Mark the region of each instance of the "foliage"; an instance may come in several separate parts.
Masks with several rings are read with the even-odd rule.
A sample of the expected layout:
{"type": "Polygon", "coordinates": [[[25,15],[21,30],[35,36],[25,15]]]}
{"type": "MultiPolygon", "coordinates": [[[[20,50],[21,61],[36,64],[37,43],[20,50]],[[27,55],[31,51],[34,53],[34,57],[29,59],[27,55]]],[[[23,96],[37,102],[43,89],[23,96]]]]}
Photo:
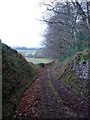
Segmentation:
{"type": "Polygon", "coordinates": [[[87,60],[88,58],[89,60],[89,50],[88,49],[84,51],[82,55],[81,53],[80,59],[82,63],[83,62],[87,60]]]}
{"type": "Polygon", "coordinates": [[[90,6],[89,2],[77,2],[79,1],[71,2],[66,1],[68,2],[61,3],[61,2],[57,0],[57,1],[50,2],[49,4],[45,4],[47,8],[47,11],[49,11],[49,17],[44,17],[44,21],[46,22],[48,26],[45,35],[44,33],[45,39],[45,46],[43,52],[43,54],[51,58],[58,59],[62,62],[64,60],[70,57],[76,53],[77,52],[82,51],[89,47],[90,41],[89,43],[90,37],[90,22],[89,20],[90,16],[90,12],[88,8],[90,6]]]}

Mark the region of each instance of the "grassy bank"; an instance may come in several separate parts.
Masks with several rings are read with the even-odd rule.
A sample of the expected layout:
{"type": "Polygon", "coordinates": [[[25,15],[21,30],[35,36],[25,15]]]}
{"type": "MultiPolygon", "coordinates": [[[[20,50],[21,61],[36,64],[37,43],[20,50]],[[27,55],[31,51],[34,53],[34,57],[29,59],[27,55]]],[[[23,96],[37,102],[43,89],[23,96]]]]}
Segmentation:
{"type": "Polygon", "coordinates": [[[81,52],[79,52],[65,62],[63,62],[65,63],[60,66],[62,67],[58,67],[58,64],[56,68],[54,65],[55,76],[56,74],[57,79],[69,89],[75,94],[76,94],[80,97],[88,102],[89,97],[88,93],[89,91],[88,86],[90,81],[89,78],[89,72],[88,75],[88,79],[84,79],[82,76],[81,78],[82,74],[83,68],[86,69],[84,66],[86,66],[86,63],[89,62],[90,62],[90,56],[89,54],[90,50],[89,49],[85,50],[81,52]],[[77,75],[77,70],[78,72],[80,68],[81,70],[81,74],[77,75]]]}
{"type": "Polygon", "coordinates": [[[2,44],[2,54],[3,52],[2,57],[2,71],[3,75],[2,80],[2,102],[3,100],[2,105],[3,109],[2,110],[2,114],[3,120],[12,120],[12,118],[15,112],[17,106],[20,101],[22,96],[24,92],[32,83],[35,77],[37,76],[38,72],[38,67],[32,63],[30,62],[28,63],[24,57],[15,50],[10,48],[10,47],[4,44],[2,44]]]}

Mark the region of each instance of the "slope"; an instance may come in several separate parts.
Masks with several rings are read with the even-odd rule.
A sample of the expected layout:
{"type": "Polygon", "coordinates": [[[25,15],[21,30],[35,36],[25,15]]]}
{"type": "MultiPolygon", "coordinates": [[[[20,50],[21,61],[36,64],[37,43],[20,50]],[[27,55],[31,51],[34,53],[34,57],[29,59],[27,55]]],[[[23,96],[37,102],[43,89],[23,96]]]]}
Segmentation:
{"type": "Polygon", "coordinates": [[[2,80],[2,106],[3,104],[2,115],[4,120],[11,120],[17,105],[23,93],[28,87],[32,82],[34,77],[38,72],[38,68],[33,64],[32,63],[28,63],[24,57],[15,50],[6,45],[2,43],[2,77],[3,75],[2,80]]]}
{"type": "Polygon", "coordinates": [[[89,56],[90,50],[89,49],[79,52],[76,54],[62,65],[58,66],[59,65],[55,66],[57,65],[54,66],[54,71],[57,78],[61,83],[73,92],[84,100],[88,102],[90,101],[88,101],[89,97],[89,93],[88,95],[89,91],[90,77],[90,68],[89,63],[90,65],[90,54],[89,56]]]}

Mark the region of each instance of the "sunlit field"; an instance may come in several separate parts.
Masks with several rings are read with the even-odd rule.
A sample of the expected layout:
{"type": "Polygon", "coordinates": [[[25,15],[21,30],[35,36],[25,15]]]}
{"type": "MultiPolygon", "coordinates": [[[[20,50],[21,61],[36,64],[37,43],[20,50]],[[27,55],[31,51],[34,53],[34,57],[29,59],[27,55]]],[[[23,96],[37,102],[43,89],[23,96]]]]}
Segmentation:
{"type": "Polygon", "coordinates": [[[28,62],[31,62],[35,64],[44,63],[48,63],[53,61],[47,58],[26,58],[28,62]]]}

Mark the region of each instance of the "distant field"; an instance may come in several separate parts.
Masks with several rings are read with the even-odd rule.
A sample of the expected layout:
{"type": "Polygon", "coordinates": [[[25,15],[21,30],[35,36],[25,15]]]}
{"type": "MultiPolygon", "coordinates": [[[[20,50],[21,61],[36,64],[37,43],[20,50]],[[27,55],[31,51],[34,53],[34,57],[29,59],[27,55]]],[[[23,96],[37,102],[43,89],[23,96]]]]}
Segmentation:
{"type": "Polygon", "coordinates": [[[43,63],[47,63],[52,62],[52,60],[45,58],[26,58],[28,62],[31,62],[35,64],[43,63]]]}
{"type": "Polygon", "coordinates": [[[31,62],[35,64],[44,63],[48,63],[52,61],[51,59],[45,58],[34,58],[34,56],[36,52],[38,50],[35,50],[31,49],[33,50],[29,49],[15,49],[20,53],[26,58],[28,62],[31,62]],[[29,57],[27,56],[31,54],[32,56],[33,54],[33,57],[29,56],[29,57]]]}
{"type": "Polygon", "coordinates": [[[34,55],[36,52],[36,50],[26,50],[28,49],[25,50],[21,49],[17,49],[18,52],[25,56],[26,56],[30,54],[34,55]]]}

